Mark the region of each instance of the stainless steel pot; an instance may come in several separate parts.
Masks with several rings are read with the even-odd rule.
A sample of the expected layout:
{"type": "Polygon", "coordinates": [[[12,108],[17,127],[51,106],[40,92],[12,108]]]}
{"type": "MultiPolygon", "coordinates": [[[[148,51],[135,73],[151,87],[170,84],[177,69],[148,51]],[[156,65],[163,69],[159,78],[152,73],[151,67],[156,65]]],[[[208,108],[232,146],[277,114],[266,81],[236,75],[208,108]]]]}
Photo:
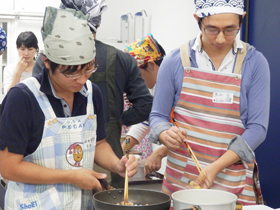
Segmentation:
{"type": "Polygon", "coordinates": [[[218,190],[206,189],[190,189],[188,190],[184,190],[178,191],[172,194],[173,204],[173,206],[174,210],[182,210],[193,207],[194,206],[198,206],[203,210],[235,210],[237,198],[237,196],[231,193],[223,191],[218,190]]]}
{"type": "Polygon", "coordinates": [[[170,206],[171,199],[170,196],[161,192],[151,190],[133,189],[129,189],[128,194],[128,201],[138,205],[140,204],[143,206],[129,206],[117,205],[118,202],[122,202],[124,199],[124,193],[123,189],[117,189],[115,190],[110,190],[98,192],[94,194],[93,199],[93,203],[95,210],[106,210],[110,209],[117,210],[129,210],[133,209],[142,210],[169,210],[170,206]]]}

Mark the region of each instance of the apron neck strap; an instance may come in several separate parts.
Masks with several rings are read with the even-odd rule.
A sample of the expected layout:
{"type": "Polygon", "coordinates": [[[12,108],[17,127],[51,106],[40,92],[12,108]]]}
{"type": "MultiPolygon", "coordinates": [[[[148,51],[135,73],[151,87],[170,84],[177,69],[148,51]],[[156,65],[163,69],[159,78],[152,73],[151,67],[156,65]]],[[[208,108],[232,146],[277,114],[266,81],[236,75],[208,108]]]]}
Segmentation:
{"type": "Polygon", "coordinates": [[[186,68],[184,67],[189,67],[191,66],[189,56],[189,44],[188,42],[183,44],[180,47],[180,55],[183,67],[186,68]]]}
{"type": "MultiPolygon", "coordinates": [[[[239,50],[237,56],[234,69],[234,73],[239,74],[241,74],[242,69],[242,65],[247,52],[247,47],[246,43],[242,42],[244,49],[242,53],[241,50],[239,50]]],[[[180,47],[180,55],[182,64],[185,69],[185,67],[189,67],[191,66],[189,56],[189,44],[188,42],[183,44],[180,47]]]]}
{"type": "Polygon", "coordinates": [[[247,52],[247,46],[245,42],[242,42],[242,43],[244,49],[242,53],[240,48],[238,51],[238,52],[235,64],[234,71],[232,71],[236,74],[240,74],[239,75],[241,74],[243,62],[247,52]]]}

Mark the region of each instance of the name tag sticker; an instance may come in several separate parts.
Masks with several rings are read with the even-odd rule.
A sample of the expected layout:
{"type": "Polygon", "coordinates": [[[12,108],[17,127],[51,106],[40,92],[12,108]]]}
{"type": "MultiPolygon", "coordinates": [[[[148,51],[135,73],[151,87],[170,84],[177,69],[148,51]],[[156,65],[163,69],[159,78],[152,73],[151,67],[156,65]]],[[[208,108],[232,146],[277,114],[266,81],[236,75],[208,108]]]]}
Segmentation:
{"type": "Polygon", "coordinates": [[[233,94],[231,93],[222,93],[214,92],[213,95],[213,100],[212,98],[213,103],[220,103],[229,104],[233,104],[233,94]]]}

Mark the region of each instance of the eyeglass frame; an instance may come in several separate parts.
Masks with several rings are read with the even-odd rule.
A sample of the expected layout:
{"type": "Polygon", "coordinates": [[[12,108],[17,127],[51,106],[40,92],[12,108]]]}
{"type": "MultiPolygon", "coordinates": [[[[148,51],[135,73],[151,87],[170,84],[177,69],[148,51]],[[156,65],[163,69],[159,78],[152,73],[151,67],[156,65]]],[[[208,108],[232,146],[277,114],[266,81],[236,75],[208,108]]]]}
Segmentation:
{"type": "MultiPolygon", "coordinates": [[[[236,36],[240,30],[240,28],[236,29],[229,29],[223,30],[208,28],[203,27],[203,29],[205,33],[205,34],[210,35],[216,36],[220,34],[221,30],[225,36],[236,36]],[[228,31],[236,31],[236,33],[232,35],[226,35],[228,34],[224,33],[228,31]],[[208,30],[212,30],[218,32],[214,34],[210,34],[205,31],[208,30]]],[[[200,23],[204,26],[205,26],[202,22],[200,23]]]]}
{"type": "Polygon", "coordinates": [[[86,71],[84,72],[86,73],[72,74],[69,75],[65,74],[59,67],[60,73],[62,73],[66,78],[70,79],[74,79],[72,80],[80,78],[82,75],[90,75],[97,71],[97,70],[99,66],[97,60],[98,59],[95,59],[94,68],[94,69],[86,71]]]}

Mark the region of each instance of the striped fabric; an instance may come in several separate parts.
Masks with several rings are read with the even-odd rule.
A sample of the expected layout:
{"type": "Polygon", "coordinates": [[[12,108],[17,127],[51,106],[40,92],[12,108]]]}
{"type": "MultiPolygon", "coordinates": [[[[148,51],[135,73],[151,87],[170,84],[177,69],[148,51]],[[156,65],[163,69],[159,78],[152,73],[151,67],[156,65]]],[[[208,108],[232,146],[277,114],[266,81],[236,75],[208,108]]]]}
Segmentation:
{"type": "MultiPolygon", "coordinates": [[[[244,131],[244,127],[241,121],[239,109],[240,95],[241,76],[236,74],[227,74],[215,71],[206,71],[194,68],[185,68],[181,94],[178,102],[174,110],[174,117],[180,129],[187,131],[187,135],[188,142],[194,152],[202,167],[204,167],[213,162],[225,153],[231,139],[237,135],[241,135],[244,131]],[[214,94],[219,94],[225,96],[232,95],[232,104],[223,99],[224,103],[219,103],[215,102],[214,94]]],[[[247,164],[241,162],[230,166],[222,171],[218,174],[211,189],[217,189],[235,193],[238,197],[238,201],[244,205],[252,205],[256,204],[256,200],[262,201],[262,196],[260,190],[258,179],[253,183],[253,173],[255,169],[255,162],[247,164]],[[255,183],[257,187],[258,198],[256,199],[254,188],[255,183]]],[[[163,184],[163,191],[168,194],[185,188],[190,180],[195,180],[199,174],[194,162],[191,158],[185,145],[182,145],[177,151],[169,151],[166,172],[163,184]]]]}
{"type": "MultiPolygon", "coordinates": [[[[65,170],[76,170],[83,168],[93,169],[93,165],[95,152],[96,138],[96,118],[94,114],[94,108],[92,98],[92,86],[91,82],[87,82],[88,92],[88,97],[87,114],[81,116],[65,118],[57,118],[45,94],[39,91],[40,85],[34,77],[23,81],[34,94],[45,116],[45,123],[42,140],[35,152],[25,157],[24,160],[44,167],[65,170]]],[[[44,185],[39,185],[27,184],[9,181],[5,199],[5,209],[9,210],[20,209],[36,209],[40,210],[51,209],[55,210],[58,209],[72,210],[81,209],[92,209],[92,191],[85,191],[73,185],[64,184],[44,185]]]]}

